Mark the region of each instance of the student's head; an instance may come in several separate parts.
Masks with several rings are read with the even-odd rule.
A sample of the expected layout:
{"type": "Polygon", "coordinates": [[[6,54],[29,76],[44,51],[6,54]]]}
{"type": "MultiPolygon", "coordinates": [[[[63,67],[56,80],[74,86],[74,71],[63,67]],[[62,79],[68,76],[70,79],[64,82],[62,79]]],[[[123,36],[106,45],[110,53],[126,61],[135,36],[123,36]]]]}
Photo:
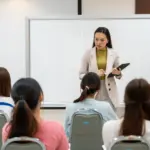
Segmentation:
{"type": "Polygon", "coordinates": [[[23,136],[33,137],[36,132],[37,132],[38,126],[37,120],[35,117],[36,112],[38,112],[40,108],[40,104],[43,99],[43,93],[41,88],[38,82],[35,80],[31,78],[21,78],[23,79],[19,79],[13,86],[11,93],[12,98],[15,104],[14,111],[13,109],[12,119],[10,123],[11,127],[8,138],[23,136]]]}
{"type": "Polygon", "coordinates": [[[73,102],[75,103],[80,102],[89,97],[94,97],[98,92],[100,88],[100,78],[96,73],[90,72],[86,74],[83,78],[81,82],[80,87],[82,91],[80,97],[73,102]]]}
{"type": "Polygon", "coordinates": [[[123,121],[121,127],[120,131],[120,135],[128,136],[129,135],[134,135],[141,136],[143,135],[145,131],[144,120],[150,118],[150,88],[149,84],[146,80],[142,79],[135,79],[131,81],[130,81],[126,87],[125,92],[124,98],[125,106],[125,112],[123,121]]]}
{"type": "Polygon", "coordinates": [[[0,96],[9,97],[10,96],[11,88],[11,80],[10,75],[6,68],[0,67],[0,96]]]}
{"type": "Polygon", "coordinates": [[[111,48],[112,48],[112,44],[111,37],[110,33],[108,29],[104,27],[99,27],[99,29],[98,27],[94,33],[93,46],[93,47],[97,46],[95,47],[99,50],[106,48],[106,47],[111,48]]]}

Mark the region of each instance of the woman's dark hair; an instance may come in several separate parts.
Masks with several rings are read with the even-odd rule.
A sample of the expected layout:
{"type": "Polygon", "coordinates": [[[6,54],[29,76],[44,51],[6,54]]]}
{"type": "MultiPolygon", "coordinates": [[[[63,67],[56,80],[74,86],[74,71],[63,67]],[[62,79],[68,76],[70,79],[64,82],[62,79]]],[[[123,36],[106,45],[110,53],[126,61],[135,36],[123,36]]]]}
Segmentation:
{"type": "Polygon", "coordinates": [[[0,67],[0,96],[9,97],[10,97],[11,87],[11,80],[10,75],[7,69],[3,67],[0,67]]]}
{"type": "Polygon", "coordinates": [[[142,79],[135,79],[131,81],[130,81],[126,87],[125,92],[124,98],[125,106],[125,112],[123,121],[121,125],[120,132],[119,134],[125,136],[134,135],[141,136],[145,133],[145,129],[144,120],[150,118],[150,88],[149,84],[146,80],[142,79]]]}
{"type": "Polygon", "coordinates": [[[11,95],[15,105],[12,116],[12,120],[10,121],[10,125],[11,127],[8,136],[8,138],[10,138],[24,136],[33,137],[37,131],[38,129],[38,124],[36,118],[35,118],[33,113],[39,104],[39,99],[42,93],[43,93],[41,88],[39,84],[35,79],[29,78],[22,78],[15,83],[12,89],[11,95]]]}
{"type": "Polygon", "coordinates": [[[90,72],[85,75],[84,76],[81,82],[80,86],[83,91],[82,92],[79,98],[75,100],[74,99],[74,103],[76,103],[82,101],[87,98],[87,96],[94,94],[94,93],[100,89],[100,78],[96,73],[90,72]]]}
{"type": "Polygon", "coordinates": [[[113,47],[112,44],[111,36],[109,30],[105,27],[99,27],[99,29],[98,27],[94,33],[93,43],[92,47],[95,47],[95,41],[94,43],[95,34],[98,33],[102,33],[106,35],[108,42],[106,46],[109,48],[112,48],[113,47]]]}

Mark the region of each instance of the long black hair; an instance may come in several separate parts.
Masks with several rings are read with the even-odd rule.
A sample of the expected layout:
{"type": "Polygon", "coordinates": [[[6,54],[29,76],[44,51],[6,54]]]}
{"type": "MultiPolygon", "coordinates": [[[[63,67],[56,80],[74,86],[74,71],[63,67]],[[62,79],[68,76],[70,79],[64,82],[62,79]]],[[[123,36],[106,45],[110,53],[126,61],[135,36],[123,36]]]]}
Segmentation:
{"type": "Polygon", "coordinates": [[[42,93],[43,93],[41,88],[39,84],[35,79],[29,78],[21,78],[23,79],[19,79],[14,85],[12,89],[11,94],[13,100],[15,104],[14,110],[13,111],[12,118],[10,122],[10,126],[11,126],[8,136],[8,138],[23,136],[33,137],[36,132],[37,132],[38,128],[38,124],[36,119],[34,116],[33,112],[37,107],[39,103],[39,99],[42,93]]]}
{"type": "Polygon", "coordinates": [[[102,33],[106,35],[108,42],[106,46],[109,48],[112,48],[113,47],[112,44],[111,36],[109,30],[105,27],[99,27],[99,29],[98,27],[94,33],[93,43],[92,47],[95,47],[95,41],[94,43],[95,34],[98,33],[102,33]]]}
{"type": "Polygon", "coordinates": [[[89,95],[93,94],[99,90],[100,88],[100,78],[96,73],[90,72],[86,74],[83,78],[80,85],[81,89],[83,90],[79,98],[75,100],[74,99],[74,103],[76,103],[82,101],[88,97],[89,95]]]}

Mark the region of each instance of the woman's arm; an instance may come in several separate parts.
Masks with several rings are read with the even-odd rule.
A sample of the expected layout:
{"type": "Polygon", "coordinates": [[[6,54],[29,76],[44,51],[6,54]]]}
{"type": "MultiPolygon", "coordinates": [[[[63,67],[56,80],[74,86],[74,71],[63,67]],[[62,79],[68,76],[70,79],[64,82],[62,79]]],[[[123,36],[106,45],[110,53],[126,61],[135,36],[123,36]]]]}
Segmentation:
{"type": "Polygon", "coordinates": [[[83,56],[81,61],[81,65],[79,73],[79,78],[82,79],[84,75],[88,72],[89,66],[89,61],[90,51],[89,50],[85,52],[83,56]]]}

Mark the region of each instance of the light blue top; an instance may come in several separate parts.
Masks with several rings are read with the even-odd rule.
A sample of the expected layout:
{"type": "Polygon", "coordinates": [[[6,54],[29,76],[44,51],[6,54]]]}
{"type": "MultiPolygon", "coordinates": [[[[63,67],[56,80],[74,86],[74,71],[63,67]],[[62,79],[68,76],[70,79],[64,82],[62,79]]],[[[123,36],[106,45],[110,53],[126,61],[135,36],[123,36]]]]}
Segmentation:
{"type": "Polygon", "coordinates": [[[66,134],[69,139],[70,134],[70,130],[72,117],[75,112],[79,109],[85,108],[94,109],[95,109],[102,115],[105,122],[110,120],[114,120],[118,119],[117,115],[116,114],[108,102],[102,101],[98,101],[94,99],[90,98],[92,99],[85,99],[84,101],[76,103],[72,103],[67,106],[66,108],[65,125],[64,124],[66,134]]]}

